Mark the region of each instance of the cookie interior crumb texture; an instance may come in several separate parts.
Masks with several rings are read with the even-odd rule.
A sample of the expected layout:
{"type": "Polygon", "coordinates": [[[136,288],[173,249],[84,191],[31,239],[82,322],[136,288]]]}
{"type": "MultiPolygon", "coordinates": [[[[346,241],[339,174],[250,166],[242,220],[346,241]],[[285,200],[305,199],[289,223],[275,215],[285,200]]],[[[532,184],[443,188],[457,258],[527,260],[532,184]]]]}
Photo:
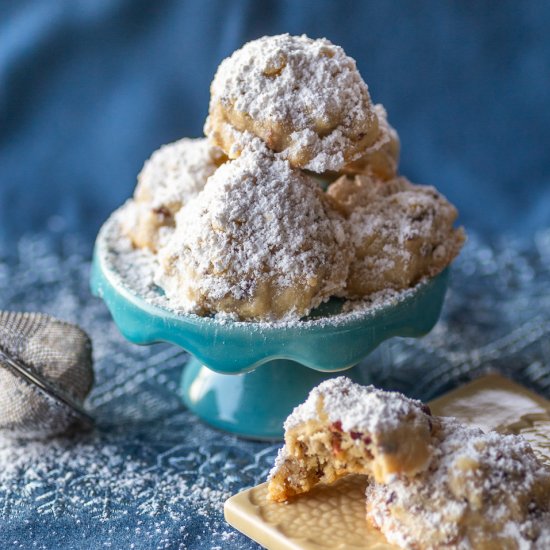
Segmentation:
{"type": "Polygon", "coordinates": [[[295,408],[285,423],[285,443],[270,474],[268,488],[270,499],[277,501],[284,501],[295,495],[306,492],[318,483],[331,483],[342,476],[353,473],[369,475],[383,483],[397,474],[414,475],[427,467],[431,454],[431,444],[434,422],[428,408],[418,401],[409,399],[395,392],[386,392],[370,386],[365,387],[354,383],[344,376],[324,382],[314,389],[303,404],[295,408]]]}

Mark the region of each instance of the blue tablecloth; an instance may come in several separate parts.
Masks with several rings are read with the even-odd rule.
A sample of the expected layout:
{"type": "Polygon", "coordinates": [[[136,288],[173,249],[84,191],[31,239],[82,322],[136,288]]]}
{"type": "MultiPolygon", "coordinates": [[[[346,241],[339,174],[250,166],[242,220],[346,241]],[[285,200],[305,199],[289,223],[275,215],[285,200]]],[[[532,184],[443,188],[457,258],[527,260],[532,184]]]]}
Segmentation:
{"type": "MultiPolygon", "coordinates": [[[[94,340],[97,381],[88,404],[100,427],[93,433],[46,443],[15,445],[0,440],[0,537],[0,548],[77,549],[81,548],[192,549],[245,549],[258,547],[224,523],[222,511],[223,502],[231,494],[265,480],[279,445],[245,441],[210,429],[185,410],[178,397],[178,383],[187,354],[172,346],[137,347],[126,342],[118,333],[101,301],[91,298],[87,286],[90,251],[89,243],[79,237],[40,235],[20,239],[16,253],[0,252],[0,308],[44,311],[81,324],[94,340]]],[[[365,381],[428,399],[488,369],[496,369],[550,397],[550,349],[547,342],[550,335],[550,230],[538,232],[535,239],[496,242],[491,246],[473,235],[454,268],[451,286],[442,319],[430,335],[422,339],[394,339],[381,346],[360,367],[365,381]]]]}
{"type": "Polygon", "coordinates": [[[122,340],[102,303],[88,292],[89,261],[95,234],[107,215],[130,195],[143,160],[160,145],[186,135],[199,136],[207,112],[209,83],[220,60],[248,39],[283,31],[329,37],[355,58],[375,101],[384,103],[402,139],[402,171],[414,181],[436,184],[458,207],[471,238],[457,263],[442,320],[430,335],[420,340],[396,339],[386,343],[360,367],[366,381],[428,399],[487,369],[496,368],[550,397],[549,299],[550,269],[550,112],[548,105],[550,62],[550,5],[540,1],[473,2],[344,0],[201,1],[91,0],[0,0],[0,308],[48,312],[83,325],[94,340],[97,380],[88,404],[99,423],[96,432],[47,443],[18,446],[0,441],[0,548],[254,549],[255,545],[223,522],[222,503],[230,494],[264,480],[278,445],[248,442],[209,429],[184,409],[178,397],[178,383],[187,354],[169,345],[140,348],[122,340]]]}

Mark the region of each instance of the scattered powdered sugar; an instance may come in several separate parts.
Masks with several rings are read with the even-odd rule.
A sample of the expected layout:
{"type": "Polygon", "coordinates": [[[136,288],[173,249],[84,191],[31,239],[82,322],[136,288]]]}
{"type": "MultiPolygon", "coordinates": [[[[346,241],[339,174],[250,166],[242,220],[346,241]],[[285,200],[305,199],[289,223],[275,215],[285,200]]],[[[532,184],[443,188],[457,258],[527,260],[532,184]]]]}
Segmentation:
{"type": "Polygon", "coordinates": [[[69,234],[57,235],[45,232],[39,235],[22,237],[12,255],[0,245],[0,296],[3,310],[41,311],[82,326],[93,340],[95,385],[85,407],[96,420],[95,432],[36,442],[29,442],[0,439],[0,548],[51,550],[55,548],[144,548],[159,550],[186,550],[219,546],[236,550],[253,548],[253,543],[226,523],[223,517],[224,500],[242,489],[262,482],[277,452],[274,446],[243,440],[211,429],[183,406],[178,392],[182,368],[189,356],[180,348],[171,345],[137,346],[126,341],[116,328],[104,303],[89,294],[90,240],[69,234]]]}
{"type": "Polygon", "coordinates": [[[355,300],[347,300],[343,303],[341,313],[364,313],[368,311],[375,311],[382,307],[387,307],[391,305],[397,305],[398,303],[414,296],[430,280],[427,278],[423,278],[412,288],[400,290],[388,289],[372,293],[364,298],[355,300]]]}
{"type": "MultiPolygon", "coordinates": [[[[319,173],[329,170],[339,170],[344,164],[344,151],[350,147],[351,138],[361,139],[376,127],[376,117],[371,107],[368,88],[357,70],[355,61],[346,55],[342,48],[325,39],[312,40],[306,36],[292,36],[285,34],[276,36],[266,36],[248,43],[220,64],[211,87],[211,115],[219,104],[260,125],[265,123],[277,129],[283,128],[290,134],[286,136],[287,143],[283,155],[291,155],[303,149],[312,150],[311,160],[303,167],[319,173]]],[[[255,132],[248,133],[245,128],[239,128],[245,146],[255,132]]],[[[207,135],[212,132],[211,121],[207,121],[206,128],[207,135]]]]}
{"type": "MultiPolygon", "coordinates": [[[[84,437],[55,439],[43,442],[14,442],[0,439],[0,493],[4,498],[0,513],[0,517],[14,516],[31,508],[36,510],[32,525],[38,529],[44,520],[66,516],[76,523],[73,528],[87,532],[89,520],[103,533],[106,525],[112,525],[116,535],[114,544],[132,541],[140,548],[139,540],[156,548],[188,548],[184,540],[191,535],[200,540],[200,534],[191,532],[202,524],[210,540],[228,542],[240,537],[221,520],[224,501],[232,495],[234,488],[201,470],[207,464],[194,463],[202,452],[197,444],[173,453],[172,462],[163,460],[163,452],[154,448],[154,442],[148,452],[157,456],[154,463],[146,452],[143,457],[135,456],[140,444],[136,441],[133,452],[130,445],[122,449],[116,435],[97,433],[84,437]],[[121,527],[124,522],[127,526],[125,534],[121,527]],[[132,516],[127,515],[131,506],[132,516]]],[[[29,537],[38,544],[30,529],[25,538],[29,537]]]]}
{"type": "Polygon", "coordinates": [[[427,416],[420,401],[410,399],[399,393],[380,390],[371,385],[363,386],[353,382],[348,378],[342,376],[325,381],[313,389],[304,403],[296,407],[285,422],[284,429],[288,430],[307,421],[318,417],[318,400],[323,399],[323,407],[331,422],[340,422],[343,431],[358,431],[378,434],[390,429],[394,429],[407,418],[427,416]]]}
{"type": "Polygon", "coordinates": [[[103,254],[103,259],[110,275],[115,279],[116,284],[128,289],[135,295],[140,297],[150,304],[171,310],[168,300],[162,291],[156,284],[154,280],[155,273],[159,266],[157,255],[146,248],[134,248],[128,237],[124,235],[122,227],[124,214],[124,206],[112,214],[110,218],[104,225],[100,234],[105,248],[100,249],[98,253],[103,254]]]}
{"type": "Polygon", "coordinates": [[[494,432],[484,433],[480,430],[460,423],[454,419],[439,418],[440,429],[429,469],[413,478],[398,477],[385,485],[371,482],[367,489],[368,517],[390,541],[406,548],[421,546],[428,549],[451,545],[460,548],[475,547],[476,535],[493,540],[498,536],[508,536],[521,548],[545,548],[550,536],[550,511],[548,497],[550,490],[550,470],[537,459],[530,446],[521,436],[505,435],[494,432]]]}
{"type": "Polygon", "coordinates": [[[138,184],[135,195],[137,200],[145,202],[152,208],[167,208],[171,210],[174,206],[180,207],[185,204],[202,190],[206,181],[215,171],[224,158],[221,150],[209,144],[207,139],[203,138],[196,139],[184,138],[172,143],[164,145],[154,152],[146,162],[138,177],[138,184]]]}

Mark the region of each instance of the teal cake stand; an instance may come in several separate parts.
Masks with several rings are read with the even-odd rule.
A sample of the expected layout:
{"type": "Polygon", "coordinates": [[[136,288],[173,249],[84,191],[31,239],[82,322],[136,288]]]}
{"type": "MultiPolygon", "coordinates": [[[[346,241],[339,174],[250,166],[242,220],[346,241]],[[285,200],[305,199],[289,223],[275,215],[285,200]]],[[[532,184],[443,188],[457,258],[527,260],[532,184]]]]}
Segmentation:
{"type": "MultiPolygon", "coordinates": [[[[409,291],[389,305],[358,314],[337,314],[342,303],[334,300],[317,310],[314,317],[292,324],[276,324],[220,321],[213,318],[177,313],[151,303],[131,290],[109,259],[111,253],[106,236],[112,222],[107,222],[99,233],[95,247],[91,277],[92,293],[104,300],[122,334],[133,343],[140,344],[167,342],[178,345],[194,356],[185,366],[182,381],[182,396],[187,407],[202,419],[214,427],[246,437],[258,439],[278,439],[283,435],[283,421],[296,405],[304,401],[309,391],[320,382],[356,365],[383,341],[394,336],[417,337],[428,333],[438,320],[446,291],[448,275],[447,271],[409,291]]],[[[348,375],[354,378],[356,369],[352,369],[348,375]]]]}

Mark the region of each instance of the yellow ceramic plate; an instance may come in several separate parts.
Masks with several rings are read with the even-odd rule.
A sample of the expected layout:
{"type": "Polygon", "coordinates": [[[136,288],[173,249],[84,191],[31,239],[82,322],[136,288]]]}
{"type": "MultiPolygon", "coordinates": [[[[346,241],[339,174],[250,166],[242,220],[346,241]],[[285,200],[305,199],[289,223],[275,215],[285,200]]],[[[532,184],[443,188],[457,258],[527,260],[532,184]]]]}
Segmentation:
{"type": "MultiPolygon", "coordinates": [[[[366,524],[364,494],[366,482],[364,476],[349,476],[330,486],[320,486],[290,503],[279,504],[266,501],[266,483],[232,496],[225,504],[225,518],[231,525],[270,550],[319,550],[323,549],[370,550],[395,549],[377,531],[366,524]]],[[[521,434],[530,442],[539,456],[550,463],[550,402],[522,387],[496,374],[490,374],[429,403],[434,414],[455,417],[486,430],[495,429],[502,432],[521,434]]]]}

